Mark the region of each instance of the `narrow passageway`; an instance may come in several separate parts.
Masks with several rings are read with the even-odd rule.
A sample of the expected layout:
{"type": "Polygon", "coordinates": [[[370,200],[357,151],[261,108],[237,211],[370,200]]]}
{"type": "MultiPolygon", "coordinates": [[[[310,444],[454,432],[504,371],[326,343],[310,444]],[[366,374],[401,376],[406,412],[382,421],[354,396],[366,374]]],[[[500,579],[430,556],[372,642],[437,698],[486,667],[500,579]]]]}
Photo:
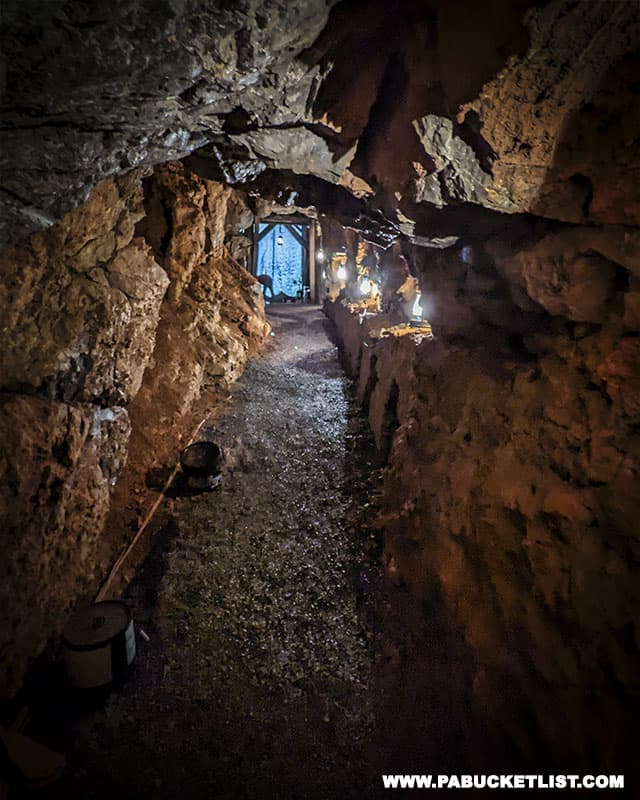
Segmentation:
{"type": "Polygon", "coordinates": [[[0,798],[129,798],[378,800],[392,775],[481,776],[468,791],[485,796],[481,775],[600,775],[599,789],[640,797],[640,691],[640,115],[640,2],[430,0],[396,3],[380,0],[120,0],[116,3],[3,0],[0,51],[3,78],[0,198],[0,798]],[[209,441],[212,469],[181,469],[178,457],[195,431],[209,441]],[[108,597],[133,611],[138,652],[131,675],[131,622],[121,607],[98,605],[108,597]]]}
{"type": "Polygon", "coordinates": [[[365,450],[354,451],[363,423],[350,409],[345,378],[319,308],[291,306],[272,311],[273,341],[264,358],[254,361],[236,387],[231,411],[203,432],[223,445],[228,457],[222,487],[214,492],[169,501],[170,529],[127,595],[151,642],[140,639],[136,672],[121,694],[112,696],[105,709],[84,720],[76,758],[79,767],[56,789],[64,795],[90,797],[137,795],[154,786],[158,797],[178,796],[269,798],[366,796],[371,777],[373,610],[368,583],[375,579],[361,526],[362,496],[370,468],[365,450]]]}

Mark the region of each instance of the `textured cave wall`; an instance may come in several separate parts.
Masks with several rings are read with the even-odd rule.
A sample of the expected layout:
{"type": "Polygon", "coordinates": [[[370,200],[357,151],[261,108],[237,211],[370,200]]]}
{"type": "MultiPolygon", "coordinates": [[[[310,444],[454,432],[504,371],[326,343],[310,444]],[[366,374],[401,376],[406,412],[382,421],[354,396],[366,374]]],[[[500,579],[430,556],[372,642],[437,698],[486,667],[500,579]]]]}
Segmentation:
{"type": "MultiPolygon", "coordinates": [[[[189,173],[179,161],[157,167],[145,183],[145,203],[147,214],[137,228],[151,244],[157,261],[168,271],[172,281],[160,314],[152,360],[145,373],[141,388],[128,408],[133,428],[126,468],[116,489],[110,519],[115,529],[124,530],[123,522],[143,516],[150,503],[147,494],[132,493],[131,488],[144,486],[147,475],[176,461],[176,436],[166,435],[173,431],[188,437],[195,425],[227,396],[229,387],[241,374],[248,359],[259,352],[270,329],[264,317],[264,301],[260,285],[228,252],[226,245],[234,245],[239,227],[251,226],[253,216],[243,197],[232,189],[189,173]],[[206,405],[197,402],[204,393],[206,405]]],[[[130,559],[129,568],[145,553],[142,549],[130,559]]],[[[107,542],[105,561],[111,550],[111,543],[107,542]]]]}
{"type": "MultiPolygon", "coordinates": [[[[386,0],[211,3],[208,0],[124,0],[107,6],[78,0],[8,0],[3,9],[3,146],[0,148],[1,243],[51,226],[105,178],[190,155],[200,179],[175,164],[146,177],[110,179],[94,188],[95,215],[83,222],[87,205],[3,257],[8,280],[6,393],[15,399],[7,419],[34,419],[26,428],[44,437],[32,458],[47,461],[51,452],[55,469],[42,471],[33,534],[22,536],[23,522],[8,527],[20,544],[12,570],[29,569],[31,555],[43,547],[39,530],[65,530],[62,519],[47,517],[63,482],[88,482],[96,531],[108,505],[108,485],[120,468],[129,425],[134,421],[129,465],[133,478],[146,470],[149,446],[164,448],[143,420],[176,425],[203,387],[223,388],[263,336],[258,296],[238,267],[220,257],[218,227],[226,212],[230,251],[240,260],[248,253],[243,232],[252,215],[240,193],[231,195],[216,179],[284,206],[315,205],[375,241],[390,243],[403,234],[414,244],[444,246],[459,240],[455,251],[412,250],[406,238],[384,256],[382,280],[392,319],[399,319],[404,303],[392,298],[410,270],[422,283],[439,340],[415,349],[409,340],[359,347],[365,327],[353,327],[342,306],[332,307],[348,349],[359,364],[374,428],[382,449],[390,447],[390,475],[408,503],[400,521],[389,523],[389,559],[399,560],[417,592],[433,583],[450,587],[443,595],[450,625],[458,624],[478,663],[470,670],[477,706],[501,715],[496,688],[502,675],[525,706],[544,696],[534,686],[573,686],[570,636],[594,637],[575,671],[613,714],[615,687],[625,687],[623,659],[635,657],[638,631],[629,624],[626,569],[635,563],[630,497],[636,492],[640,6],[634,2],[424,0],[389,4],[386,0]],[[522,487],[507,490],[511,463],[539,475],[530,499],[522,487]],[[501,595],[515,587],[512,610],[527,587],[536,602],[503,614],[501,595]],[[587,582],[594,580],[602,611],[590,623],[587,582]],[[86,308],[82,324],[57,312],[67,300],[86,308]],[[553,663],[523,666],[528,645],[553,663]],[[591,563],[606,576],[577,572],[593,544],[591,563]],[[218,287],[222,274],[234,297],[219,302],[218,287]],[[561,637],[556,656],[543,640],[561,637]],[[423,555],[434,536],[433,562],[423,555]],[[437,486],[436,499],[427,501],[428,486],[437,486]]],[[[17,489],[6,501],[26,516],[27,494],[17,489]]],[[[39,637],[37,622],[13,636],[39,637]]],[[[21,429],[8,422],[7,443],[19,438],[21,429]]],[[[29,483],[28,475],[11,478],[14,487],[29,483]]],[[[13,444],[5,469],[15,471],[13,444]]],[[[574,692],[579,708],[586,707],[582,690],[574,692]]],[[[542,735],[551,723],[536,721],[542,735]]]]}
{"type": "Polygon", "coordinates": [[[143,215],[141,175],[137,171],[122,179],[105,181],[97,187],[86,204],[67,215],[58,225],[3,253],[0,268],[3,284],[1,317],[3,321],[1,447],[2,591],[2,694],[15,691],[24,671],[27,657],[36,654],[51,633],[60,629],[67,607],[92,581],[97,541],[109,507],[110,493],[125,460],[131,427],[126,405],[139,389],[151,351],[161,303],[169,281],[145,241],[134,235],[135,224],[143,215]]]}
{"type": "Polygon", "coordinates": [[[640,7],[635,3],[511,0],[429,0],[392,4],[382,0],[292,0],[285,2],[208,3],[202,0],[126,0],[108,8],[75,0],[6,0],[1,31],[4,83],[0,159],[0,244],[47,226],[84,199],[100,178],[194,154],[207,177],[278,196],[278,202],[294,203],[298,194],[332,214],[339,203],[353,224],[373,237],[407,235],[417,242],[434,241],[491,223],[491,212],[528,213],[575,222],[638,222],[640,182],[623,179],[639,170],[640,113],[636,102],[640,51],[640,7]]]}
{"type": "Polygon", "coordinates": [[[264,318],[264,302],[260,286],[251,275],[230,257],[224,241],[228,231],[232,242],[239,220],[249,228],[254,218],[242,198],[231,189],[215,182],[205,181],[190,173],[178,162],[158,167],[147,183],[147,215],[138,228],[152,245],[157,260],[166,269],[172,280],[160,322],[153,366],[147,371],[138,402],[148,395],[150,402],[161,402],[182,412],[199,395],[203,387],[226,387],[239,376],[248,357],[254,355],[269,330],[264,318]],[[166,400],[167,394],[173,394],[175,401],[166,400]]]}
{"type": "Polygon", "coordinates": [[[485,208],[510,213],[527,212],[565,221],[638,223],[639,196],[638,181],[628,179],[639,170],[640,115],[637,99],[640,41],[640,9],[637,3],[509,2],[470,3],[463,0],[407,4],[400,14],[392,3],[342,3],[333,9],[329,24],[305,58],[330,66],[314,100],[313,112],[333,130],[341,147],[355,150],[340,184],[365,197],[404,233],[418,240],[436,240],[443,235],[460,236],[463,228],[486,225],[485,208]]]}
{"type": "MultiPolygon", "coordinates": [[[[459,2],[420,4],[406,16],[411,22],[390,48],[370,52],[378,87],[339,103],[346,69],[333,66],[317,95],[315,107],[340,134],[343,146],[358,139],[350,169],[368,200],[407,236],[379,255],[384,314],[358,322],[342,298],[328,306],[381,452],[388,459],[381,518],[388,575],[408,589],[406,652],[415,651],[416,629],[425,637],[423,673],[443,717],[467,739],[472,766],[495,766],[501,752],[506,765],[535,766],[546,753],[547,763],[592,769],[594,764],[631,768],[637,732],[640,633],[637,628],[640,464],[638,324],[640,115],[637,99],[640,58],[640,5],[633,3],[536,3],[475,5],[459,2]],[[437,338],[379,337],[381,329],[406,319],[416,280],[423,292],[423,306],[437,338]],[[462,688],[451,707],[445,707],[452,675],[462,688]]],[[[359,11],[357,5],[337,7],[331,15],[345,32],[359,11]]],[[[399,713],[409,719],[419,683],[398,700],[399,713]]],[[[326,30],[315,46],[331,55],[340,47],[326,30]]],[[[370,25],[379,31],[392,26],[381,10],[370,25]]],[[[375,41],[350,26],[362,48],[375,41]]],[[[344,242],[352,259],[355,250],[349,233],[344,242]]]]}
{"type": "Polygon", "coordinates": [[[450,630],[448,646],[434,645],[430,669],[443,671],[464,670],[471,697],[467,725],[474,719],[489,743],[498,732],[515,759],[546,751],[551,762],[586,769],[603,766],[631,769],[638,710],[636,687],[640,666],[639,606],[640,384],[638,289],[640,237],[628,229],[546,226],[536,222],[475,245],[442,250],[394,247],[381,256],[386,313],[362,322],[340,301],[328,305],[379,447],[387,456],[381,525],[388,573],[407,586],[428,619],[441,614],[450,630]],[[423,292],[423,306],[435,332],[435,340],[379,336],[381,329],[406,316],[398,291],[411,268],[423,292]],[[446,653],[460,653],[455,637],[462,639],[465,658],[453,665],[446,653]]]}
{"type": "Polygon", "coordinates": [[[0,169],[1,242],[14,241],[30,232],[47,226],[85,199],[91,187],[102,178],[137,167],[153,165],[180,158],[208,144],[215,161],[222,146],[242,158],[225,159],[222,170],[231,179],[260,173],[278,155],[287,160],[291,140],[305,139],[298,155],[291,154],[292,164],[300,157],[316,156],[323,171],[330,173],[332,157],[323,139],[300,126],[319,71],[296,61],[295,57],[311,44],[324,25],[333,0],[214,2],[207,0],[126,0],[113,4],[66,0],[8,0],[3,5],[1,59],[3,124],[0,169]],[[270,144],[260,130],[246,137],[246,128],[267,128],[282,125],[282,139],[270,144]]]}
{"type": "Polygon", "coordinates": [[[166,167],[163,174],[172,188],[162,196],[162,224],[170,225],[170,234],[160,228],[154,204],[161,180],[136,169],[121,178],[104,180],[95,188],[87,202],[64,217],[57,225],[2,253],[0,265],[3,287],[0,296],[4,346],[1,356],[0,511],[2,533],[0,679],[2,697],[17,690],[29,658],[39,652],[48,638],[60,631],[70,606],[102,577],[114,554],[118,530],[102,535],[114,490],[127,460],[131,442],[139,469],[144,458],[136,447],[148,426],[144,415],[154,413],[164,441],[174,442],[179,416],[186,412],[207,382],[226,385],[239,375],[248,357],[257,351],[266,332],[261,294],[252,277],[235,263],[220,259],[229,189],[183,176],[180,167],[166,167]]]}

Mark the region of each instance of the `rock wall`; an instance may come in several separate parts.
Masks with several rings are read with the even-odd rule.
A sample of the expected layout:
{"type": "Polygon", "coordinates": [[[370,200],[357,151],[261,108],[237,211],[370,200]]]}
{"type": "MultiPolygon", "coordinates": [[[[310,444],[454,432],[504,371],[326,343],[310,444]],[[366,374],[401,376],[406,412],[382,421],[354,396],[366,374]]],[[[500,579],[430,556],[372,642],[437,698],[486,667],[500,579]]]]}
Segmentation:
{"type": "Polygon", "coordinates": [[[74,0],[8,0],[4,3],[0,53],[3,94],[3,146],[0,161],[0,243],[15,241],[54,222],[87,197],[88,189],[101,179],[139,166],[151,166],[180,158],[211,143],[213,156],[228,180],[261,172],[273,159],[296,162],[285,146],[300,133],[305,142],[301,155],[315,155],[326,169],[332,158],[322,138],[302,126],[307,100],[318,78],[318,69],[303,66],[296,58],[322,30],[334,0],[301,0],[276,4],[262,0],[214,4],[200,0],[126,0],[107,8],[74,0]],[[235,139],[249,128],[275,127],[283,129],[284,150],[262,142],[265,133],[235,139]],[[250,165],[238,167],[220,152],[228,147],[250,165]]]}
{"type": "Polygon", "coordinates": [[[0,242],[11,242],[46,226],[86,198],[89,188],[102,178],[193,154],[205,176],[286,201],[292,194],[309,193],[315,206],[335,215],[337,202],[346,206],[352,223],[373,237],[383,226],[394,239],[401,232],[420,243],[460,235],[461,226],[485,224],[488,209],[511,213],[526,212],[571,222],[612,222],[624,207],[626,224],[638,224],[638,182],[624,180],[638,169],[639,120],[636,99],[639,70],[640,8],[636,2],[576,2],[569,0],[428,0],[396,6],[383,0],[294,0],[276,4],[262,0],[213,4],[198,0],[122,0],[107,12],[77,0],[5,0],[0,58],[4,57],[3,150],[0,159],[0,242]]]}
{"type": "Polygon", "coordinates": [[[431,630],[434,617],[441,621],[445,639],[426,643],[429,684],[446,687],[455,678],[468,694],[464,714],[441,708],[442,717],[469,734],[472,766],[495,766],[501,753],[506,766],[600,768],[631,772],[638,706],[635,690],[640,663],[637,611],[639,602],[640,378],[637,301],[640,248],[637,231],[621,228],[552,227],[536,223],[512,231],[510,236],[443,251],[409,248],[388,250],[381,259],[386,312],[360,322],[344,302],[327,303],[379,447],[387,456],[380,525],[384,533],[384,556],[389,576],[410,591],[413,613],[422,608],[406,637],[431,630]],[[405,316],[397,288],[412,270],[436,338],[380,333],[405,316]]]}
{"type": "Polygon", "coordinates": [[[0,658],[0,696],[9,696],[18,688],[29,658],[39,653],[48,638],[60,631],[70,606],[101,578],[112,558],[118,531],[102,535],[114,490],[133,444],[144,438],[145,414],[156,413],[165,440],[172,441],[179,416],[185,413],[207,383],[232,381],[239,375],[247,358],[257,351],[266,332],[261,293],[251,277],[239,266],[221,256],[229,189],[184,176],[178,167],[168,167],[155,178],[139,170],[99,183],[87,201],[51,228],[2,253],[0,263],[3,287],[0,302],[4,346],[0,358],[0,525],[2,532],[0,658]],[[162,219],[171,232],[161,230],[154,206],[158,193],[162,194],[162,219]],[[175,178],[171,192],[163,191],[164,183],[175,178]]]}
{"type": "Polygon", "coordinates": [[[147,215],[140,223],[139,230],[151,244],[156,258],[173,278],[161,311],[152,362],[147,369],[140,391],[128,408],[133,426],[127,467],[116,489],[110,523],[116,529],[123,529],[122,520],[144,514],[149,502],[145,494],[132,494],[132,488],[145,485],[149,471],[160,470],[176,455],[176,439],[166,436],[166,430],[179,430],[181,435],[188,435],[197,422],[187,415],[204,392],[207,404],[197,418],[213,410],[228,393],[228,388],[241,374],[247,361],[259,351],[269,331],[264,315],[264,301],[261,288],[254,278],[229,255],[225,245],[225,238],[235,239],[239,210],[244,207],[244,222],[250,227],[252,216],[242,197],[229,188],[188,173],[180,163],[174,162],[157,168],[145,187],[147,215]]]}

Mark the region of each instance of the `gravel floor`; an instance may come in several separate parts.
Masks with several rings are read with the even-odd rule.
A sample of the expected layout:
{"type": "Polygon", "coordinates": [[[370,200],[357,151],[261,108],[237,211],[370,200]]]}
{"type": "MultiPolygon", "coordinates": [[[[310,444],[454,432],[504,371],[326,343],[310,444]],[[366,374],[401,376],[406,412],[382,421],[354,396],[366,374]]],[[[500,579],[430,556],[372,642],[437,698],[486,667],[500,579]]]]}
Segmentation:
{"type": "Polygon", "coordinates": [[[149,559],[127,593],[137,621],[151,638],[148,643],[138,635],[138,661],[133,675],[121,692],[112,695],[104,708],[76,721],[68,775],[51,794],[62,797],[249,798],[370,798],[380,780],[375,758],[373,694],[377,575],[374,537],[366,531],[367,506],[376,465],[362,418],[350,406],[345,378],[320,309],[287,305],[270,311],[275,335],[265,357],[253,362],[235,388],[231,411],[202,433],[223,445],[228,456],[222,486],[212,492],[167,501],[163,526],[149,559]]]}

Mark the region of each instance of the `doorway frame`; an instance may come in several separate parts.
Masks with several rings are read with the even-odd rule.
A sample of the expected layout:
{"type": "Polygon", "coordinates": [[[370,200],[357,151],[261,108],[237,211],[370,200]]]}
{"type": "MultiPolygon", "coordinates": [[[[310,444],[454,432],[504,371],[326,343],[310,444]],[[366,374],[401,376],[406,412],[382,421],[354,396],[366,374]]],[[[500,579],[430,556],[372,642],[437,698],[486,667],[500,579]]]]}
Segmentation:
{"type": "Polygon", "coordinates": [[[253,249],[251,269],[252,274],[256,277],[258,260],[258,246],[261,239],[274,227],[278,225],[286,226],[300,243],[306,255],[309,280],[310,297],[311,303],[317,303],[318,291],[315,258],[315,219],[299,214],[293,215],[278,215],[274,214],[264,218],[255,220],[253,226],[253,249]],[[299,234],[291,228],[296,225],[305,227],[307,231],[307,242],[300,241],[299,234]],[[271,226],[260,233],[259,226],[265,224],[271,226]]]}

